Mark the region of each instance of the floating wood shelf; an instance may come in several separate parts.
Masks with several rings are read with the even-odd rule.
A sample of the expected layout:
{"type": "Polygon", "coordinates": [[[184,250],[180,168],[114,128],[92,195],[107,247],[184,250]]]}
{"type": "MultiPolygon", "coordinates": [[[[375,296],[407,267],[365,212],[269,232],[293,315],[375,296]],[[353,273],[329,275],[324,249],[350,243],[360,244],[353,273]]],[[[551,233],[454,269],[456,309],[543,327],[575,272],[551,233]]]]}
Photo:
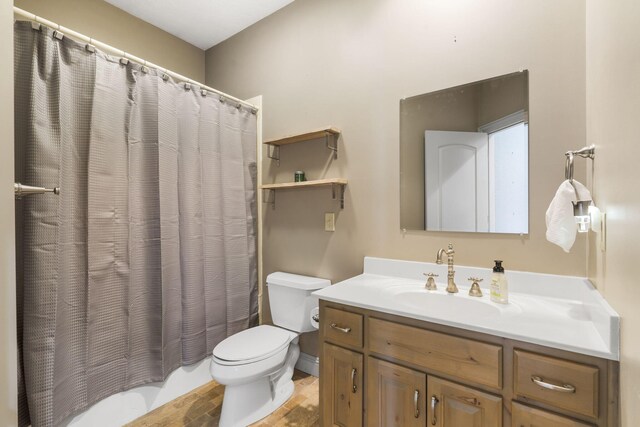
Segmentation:
{"type": "Polygon", "coordinates": [[[338,197],[338,189],[339,191],[339,197],[341,210],[344,208],[344,196],[345,188],[347,184],[347,180],[342,178],[329,178],[331,179],[326,179],[298,182],[290,182],[270,184],[264,184],[259,187],[263,190],[269,190],[271,194],[271,197],[265,198],[263,202],[271,204],[275,209],[275,191],[279,189],[292,189],[316,187],[331,186],[334,200],[338,197]]]}
{"type": "Polygon", "coordinates": [[[279,162],[280,158],[280,146],[285,145],[314,140],[324,139],[327,148],[332,151],[335,159],[337,159],[338,147],[338,138],[341,132],[337,129],[328,125],[327,127],[309,132],[264,141],[263,143],[271,147],[267,154],[268,157],[279,162]],[[330,144],[332,140],[334,144],[330,144]]]}
{"type": "Polygon", "coordinates": [[[330,179],[325,179],[308,181],[298,182],[290,182],[271,184],[265,184],[260,187],[263,189],[278,189],[287,188],[310,187],[326,186],[337,185],[347,185],[347,179],[337,178],[332,178],[330,179]]]}

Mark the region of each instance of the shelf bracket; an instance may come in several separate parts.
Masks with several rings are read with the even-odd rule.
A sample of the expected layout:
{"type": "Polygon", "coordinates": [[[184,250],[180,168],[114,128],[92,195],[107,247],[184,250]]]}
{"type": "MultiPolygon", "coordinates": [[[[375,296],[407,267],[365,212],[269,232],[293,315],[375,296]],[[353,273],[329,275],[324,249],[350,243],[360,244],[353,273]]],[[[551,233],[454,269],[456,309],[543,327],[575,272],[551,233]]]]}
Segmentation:
{"type": "Polygon", "coordinates": [[[275,211],[276,193],[275,189],[265,189],[267,190],[263,190],[263,203],[268,204],[270,204],[275,211]],[[266,191],[266,195],[265,197],[264,191],[266,191]]]}
{"type": "Polygon", "coordinates": [[[280,164],[280,146],[278,145],[274,145],[268,144],[267,147],[267,156],[269,159],[276,160],[278,167],[280,164]]]}
{"type": "Polygon", "coordinates": [[[332,198],[336,201],[337,197],[339,191],[340,208],[344,210],[344,203],[345,185],[341,184],[332,184],[332,198]]]}
{"type": "Polygon", "coordinates": [[[338,135],[330,132],[325,132],[325,141],[326,145],[329,150],[333,151],[333,158],[336,159],[338,158],[338,135]],[[333,145],[331,144],[331,140],[333,140],[333,145]]]}

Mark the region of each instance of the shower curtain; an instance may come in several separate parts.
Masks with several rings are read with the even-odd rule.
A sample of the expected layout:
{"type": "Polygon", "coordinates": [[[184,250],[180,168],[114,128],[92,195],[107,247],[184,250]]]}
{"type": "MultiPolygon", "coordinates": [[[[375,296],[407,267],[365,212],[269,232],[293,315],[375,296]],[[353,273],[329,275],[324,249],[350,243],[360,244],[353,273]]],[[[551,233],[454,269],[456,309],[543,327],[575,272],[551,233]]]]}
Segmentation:
{"type": "Polygon", "coordinates": [[[21,425],[52,426],[111,394],[153,381],[162,381],[173,369],[204,359],[222,339],[257,322],[256,215],[256,112],[190,85],[175,82],[160,72],[115,58],[64,37],[60,39],[48,28],[33,29],[29,22],[15,23],[15,77],[16,181],[30,185],[61,188],[59,196],[48,194],[30,196],[19,201],[19,265],[18,302],[22,404],[21,425]]]}

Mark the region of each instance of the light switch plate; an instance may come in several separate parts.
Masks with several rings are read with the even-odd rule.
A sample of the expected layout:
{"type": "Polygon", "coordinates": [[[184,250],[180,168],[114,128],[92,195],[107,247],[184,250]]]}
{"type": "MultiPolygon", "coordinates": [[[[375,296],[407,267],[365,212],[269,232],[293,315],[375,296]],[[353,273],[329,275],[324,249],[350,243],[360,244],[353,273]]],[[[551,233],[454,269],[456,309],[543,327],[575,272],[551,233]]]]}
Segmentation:
{"type": "Polygon", "coordinates": [[[333,212],[329,212],[325,213],[325,227],[324,225],[325,231],[335,232],[335,213],[333,212]]]}

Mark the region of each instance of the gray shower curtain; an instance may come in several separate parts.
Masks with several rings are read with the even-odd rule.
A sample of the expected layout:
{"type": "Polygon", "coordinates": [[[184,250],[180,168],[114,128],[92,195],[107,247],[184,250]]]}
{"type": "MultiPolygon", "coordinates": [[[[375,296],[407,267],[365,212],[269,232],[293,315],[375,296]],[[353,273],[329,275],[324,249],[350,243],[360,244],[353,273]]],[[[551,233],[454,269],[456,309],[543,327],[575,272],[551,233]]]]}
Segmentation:
{"type": "Polygon", "coordinates": [[[32,186],[60,186],[60,195],[36,195],[18,201],[19,274],[18,303],[23,401],[21,423],[28,423],[27,412],[34,426],[50,426],[114,393],[153,381],[162,381],[174,368],[203,360],[220,340],[257,322],[256,215],[256,114],[247,109],[191,86],[164,78],[162,72],[125,63],[66,38],[59,40],[49,28],[34,30],[29,22],[15,23],[16,180],[32,186]]]}

